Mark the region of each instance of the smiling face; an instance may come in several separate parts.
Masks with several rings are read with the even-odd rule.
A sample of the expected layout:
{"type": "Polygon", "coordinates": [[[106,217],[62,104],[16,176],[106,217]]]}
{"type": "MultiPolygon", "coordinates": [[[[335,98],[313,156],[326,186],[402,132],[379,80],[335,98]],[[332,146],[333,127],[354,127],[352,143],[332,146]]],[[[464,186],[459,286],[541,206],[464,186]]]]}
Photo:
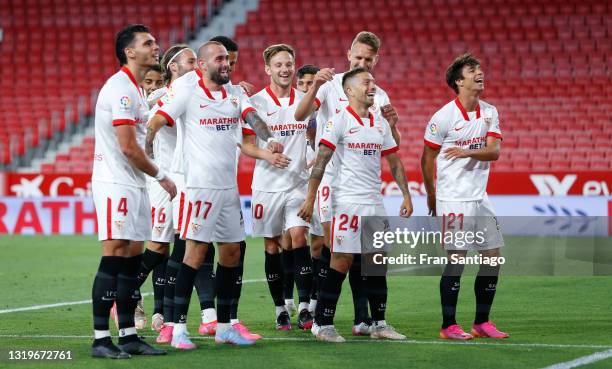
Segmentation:
{"type": "Polygon", "coordinates": [[[230,78],[229,56],[227,50],[221,44],[210,44],[205,46],[205,47],[198,59],[198,65],[202,72],[207,74],[208,77],[214,82],[219,85],[223,85],[229,82],[230,78]]]}
{"type": "Polygon", "coordinates": [[[138,65],[149,67],[158,63],[159,59],[159,48],[154,37],[149,33],[139,32],[135,34],[134,40],[129,47],[125,48],[125,52],[128,59],[134,59],[138,65]]]}
{"type": "Polygon", "coordinates": [[[480,65],[464,65],[461,71],[462,78],[455,81],[455,82],[460,92],[462,90],[473,92],[482,92],[484,89],[484,74],[482,70],[480,65]]]}
{"type": "Polygon", "coordinates": [[[363,68],[371,72],[376,64],[378,60],[378,56],[372,47],[364,43],[356,42],[351,48],[348,52],[347,56],[350,64],[350,70],[358,68],[363,68]]]}
{"type": "Polygon", "coordinates": [[[271,78],[271,82],[283,88],[291,86],[295,73],[295,65],[293,56],[288,51],[280,51],[271,57],[268,65],[265,66],[265,71],[271,78]]]}
{"type": "Polygon", "coordinates": [[[184,49],[168,66],[172,73],[173,79],[178,78],[191,71],[195,70],[196,66],[196,61],[197,57],[194,51],[188,49],[184,49]]]}
{"type": "Polygon", "coordinates": [[[236,51],[230,51],[228,52],[229,64],[229,70],[230,76],[231,78],[231,73],[235,70],[238,58],[238,52],[236,51]]]}
{"type": "Polygon", "coordinates": [[[151,69],[145,74],[144,79],[142,83],[142,86],[145,91],[147,95],[163,86],[163,79],[161,73],[155,70],[151,69]]]}
{"type": "Polygon", "coordinates": [[[305,74],[300,78],[298,78],[297,83],[296,89],[302,92],[307,93],[312,86],[314,82],[314,80],[315,74],[305,74]]]}
{"type": "Polygon", "coordinates": [[[346,84],[345,91],[351,105],[355,102],[368,108],[374,104],[376,89],[375,81],[372,75],[368,72],[362,72],[352,77],[346,84]]]}

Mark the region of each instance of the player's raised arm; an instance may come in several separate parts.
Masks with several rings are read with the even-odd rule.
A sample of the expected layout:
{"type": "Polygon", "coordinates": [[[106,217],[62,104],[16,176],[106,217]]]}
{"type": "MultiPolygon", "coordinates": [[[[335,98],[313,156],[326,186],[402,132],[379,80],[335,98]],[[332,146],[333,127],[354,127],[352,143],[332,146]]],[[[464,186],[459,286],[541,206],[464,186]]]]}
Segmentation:
{"type": "Polygon", "coordinates": [[[167,119],[161,115],[156,114],[148,121],[147,126],[147,130],[145,142],[145,151],[148,156],[152,159],[154,158],[153,151],[153,145],[156,133],[163,127],[168,124],[167,119]]]}
{"type": "Polygon", "coordinates": [[[269,150],[262,149],[257,146],[256,141],[256,136],[252,133],[248,133],[243,131],[243,137],[242,144],[239,145],[242,153],[250,157],[257,159],[266,160],[270,164],[277,168],[282,169],[286,168],[290,164],[291,160],[289,157],[281,153],[273,153],[269,150]]]}
{"type": "Polygon", "coordinates": [[[316,73],[313,85],[303,97],[295,111],[294,118],[299,121],[302,121],[306,119],[316,110],[318,106],[316,102],[316,97],[320,87],[326,82],[331,81],[334,76],[334,68],[323,68],[316,73]]]}
{"type": "Polygon", "coordinates": [[[261,118],[254,109],[247,113],[245,120],[251,127],[253,131],[259,138],[267,143],[267,149],[274,153],[282,153],[284,149],[282,144],[275,140],[269,129],[267,125],[261,118]]]}
{"type": "Polygon", "coordinates": [[[406,178],[404,167],[399,156],[396,151],[390,154],[384,155],[389,165],[392,174],[396,182],[402,193],[404,199],[400,208],[400,216],[405,217],[410,217],[413,211],[413,207],[410,194],[407,183],[406,178]]]}
{"type": "Polygon", "coordinates": [[[386,105],[381,107],[381,112],[383,116],[388,122],[391,129],[391,133],[396,144],[399,146],[401,141],[401,135],[397,127],[397,123],[399,122],[399,116],[397,112],[393,106],[390,103],[386,105]]]}
{"type": "Polygon", "coordinates": [[[435,191],[434,178],[435,162],[436,158],[440,151],[439,147],[436,149],[424,144],[424,147],[421,159],[421,168],[422,172],[423,180],[427,194],[427,201],[429,212],[428,214],[432,216],[436,216],[436,202],[435,191]]]}
{"type": "Polygon", "coordinates": [[[308,222],[310,221],[313,211],[315,197],[319,186],[325,172],[325,169],[334,152],[331,148],[323,144],[319,145],[319,151],[314,165],[311,172],[306,198],[297,215],[308,222]]]}
{"type": "Polygon", "coordinates": [[[164,189],[169,192],[171,199],[176,195],[176,187],[172,180],[163,173],[147,156],[142,148],[138,143],[136,139],[136,131],[134,125],[121,125],[116,127],[116,135],[122,152],[135,167],[150,176],[158,180],[164,189]]]}
{"type": "Polygon", "coordinates": [[[495,161],[499,158],[501,147],[501,139],[500,137],[488,135],[486,138],[486,146],[479,149],[463,149],[459,147],[452,147],[445,150],[443,154],[446,159],[463,158],[472,158],[481,161],[495,161]]]}

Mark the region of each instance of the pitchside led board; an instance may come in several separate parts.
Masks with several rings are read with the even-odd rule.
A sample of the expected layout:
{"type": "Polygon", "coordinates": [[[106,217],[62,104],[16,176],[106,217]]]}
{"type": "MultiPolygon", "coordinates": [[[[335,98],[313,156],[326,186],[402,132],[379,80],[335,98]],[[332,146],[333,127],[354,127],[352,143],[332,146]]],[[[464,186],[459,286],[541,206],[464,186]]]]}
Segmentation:
{"type": "MultiPolygon", "coordinates": [[[[0,197],[0,234],[96,234],[96,215],[92,199],[87,196],[65,196],[24,198],[12,196],[13,197],[0,197]]],[[[594,217],[610,217],[612,210],[612,197],[604,196],[589,197],[581,196],[489,196],[499,217],[555,217],[559,218],[558,224],[562,224],[562,218],[567,219],[573,225],[568,231],[576,230],[576,235],[593,234],[580,232],[582,221],[594,217]]],[[[240,196],[247,234],[252,233],[251,196],[240,196]]],[[[401,198],[397,196],[385,196],[384,204],[390,217],[398,214],[401,198]]],[[[426,199],[422,196],[413,196],[414,217],[427,215],[426,199]]],[[[504,229],[504,234],[526,235],[524,227],[504,229]]],[[[597,230],[598,235],[609,235],[612,228],[606,221],[605,227],[597,230]]],[[[544,224],[552,229],[556,221],[544,224]]],[[[593,232],[592,226],[588,226],[588,232],[593,232]]]]}

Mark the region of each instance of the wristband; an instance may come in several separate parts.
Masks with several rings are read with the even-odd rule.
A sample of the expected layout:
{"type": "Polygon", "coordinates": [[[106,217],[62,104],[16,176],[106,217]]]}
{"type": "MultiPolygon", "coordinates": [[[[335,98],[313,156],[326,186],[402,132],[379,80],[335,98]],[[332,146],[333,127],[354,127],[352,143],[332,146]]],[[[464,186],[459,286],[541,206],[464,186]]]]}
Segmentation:
{"type": "Polygon", "coordinates": [[[159,181],[163,180],[166,176],[164,172],[160,169],[158,169],[158,171],[156,175],[153,177],[158,181],[159,181]]]}

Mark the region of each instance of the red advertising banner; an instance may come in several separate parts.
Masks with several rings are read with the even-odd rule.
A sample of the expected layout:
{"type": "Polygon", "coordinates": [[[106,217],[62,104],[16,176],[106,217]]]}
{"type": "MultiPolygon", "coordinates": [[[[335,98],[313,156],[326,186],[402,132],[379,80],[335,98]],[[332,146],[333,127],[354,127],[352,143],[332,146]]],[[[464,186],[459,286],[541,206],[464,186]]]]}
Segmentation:
{"type": "MultiPolygon", "coordinates": [[[[589,196],[609,196],[612,183],[612,172],[586,172],[492,172],[488,184],[488,193],[492,195],[531,195],[554,196],[576,195],[589,196]]],[[[87,173],[76,174],[72,173],[0,173],[0,195],[23,197],[60,196],[89,196],[91,192],[91,174],[87,173]]],[[[425,195],[421,172],[408,172],[409,187],[413,195],[425,195]]],[[[382,190],[385,195],[392,195],[401,194],[390,173],[382,173],[382,190]]],[[[242,196],[251,194],[252,173],[248,172],[239,173],[238,180],[239,189],[242,196]]]]}

